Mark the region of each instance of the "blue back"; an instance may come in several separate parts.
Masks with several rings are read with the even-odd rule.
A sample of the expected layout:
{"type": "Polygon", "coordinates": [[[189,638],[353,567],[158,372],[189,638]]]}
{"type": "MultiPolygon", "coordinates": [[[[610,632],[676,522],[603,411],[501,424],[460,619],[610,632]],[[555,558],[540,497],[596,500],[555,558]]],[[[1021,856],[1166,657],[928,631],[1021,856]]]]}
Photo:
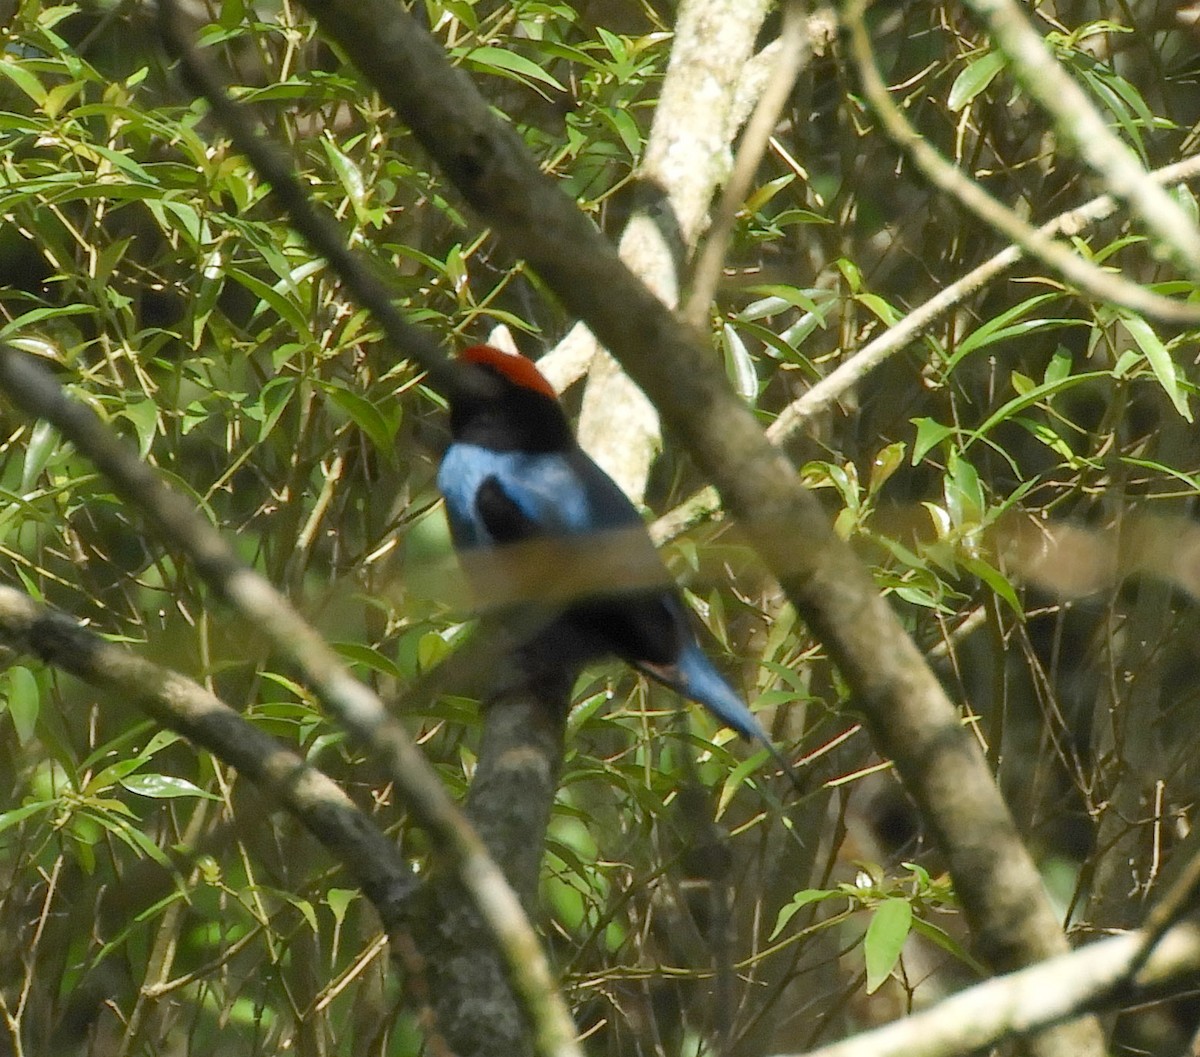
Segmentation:
{"type": "Polygon", "coordinates": [[[448,515],[455,542],[462,547],[495,545],[474,502],[481,485],[489,476],[498,479],[506,495],[547,535],[571,535],[644,525],[628,496],[579,448],[566,453],[528,453],[520,451],[496,451],[472,444],[455,442],[446,450],[436,481],[446,500],[448,515]]]}

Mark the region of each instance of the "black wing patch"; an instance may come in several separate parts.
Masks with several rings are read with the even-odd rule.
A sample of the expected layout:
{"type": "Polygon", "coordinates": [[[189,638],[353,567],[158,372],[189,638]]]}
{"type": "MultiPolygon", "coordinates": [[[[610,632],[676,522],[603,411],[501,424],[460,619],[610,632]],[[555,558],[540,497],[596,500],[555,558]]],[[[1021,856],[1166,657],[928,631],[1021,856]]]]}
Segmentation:
{"type": "MultiPolygon", "coordinates": [[[[682,647],[683,628],[666,592],[658,589],[621,592],[589,598],[568,605],[561,618],[593,642],[631,664],[670,665],[677,661],[682,647]]],[[[486,530],[498,544],[513,544],[547,536],[545,529],[523,511],[505,491],[499,479],[493,475],[483,479],[474,503],[486,530]]]]}
{"type": "Polygon", "coordinates": [[[663,592],[637,592],[590,600],[571,606],[565,615],[567,620],[604,644],[607,649],[630,664],[670,665],[677,661],[682,647],[681,630],[663,592]]]}
{"type": "Polygon", "coordinates": [[[475,500],[476,508],[487,531],[497,543],[503,544],[519,542],[544,534],[535,521],[521,510],[517,503],[505,492],[501,483],[494,474],[484,479],[480,485],[475,500]]]}

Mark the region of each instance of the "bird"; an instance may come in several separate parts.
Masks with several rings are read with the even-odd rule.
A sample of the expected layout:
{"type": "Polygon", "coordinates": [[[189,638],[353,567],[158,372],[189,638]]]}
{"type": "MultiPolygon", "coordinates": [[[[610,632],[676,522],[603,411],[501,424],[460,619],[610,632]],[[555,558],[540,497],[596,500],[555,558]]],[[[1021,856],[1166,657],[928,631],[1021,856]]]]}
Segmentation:
{"type": "Polygon", "coordinates": [[[791,766],[773,744],[758,719],[702,649],[680,593],[663,564],[636,507],[615,482],[580,448],[553,387],[529,358],[487,345],[473,345],[460,352],[458,361],[476,370],[476,382],[448,395],[451,441],[440,463],[436,481],[445,501],[452,542],[478,594],[497,590],[506,570],[513,572],[510,593],[529,595],[528,566],[543,581],[534,589],[540,599],[557,599],[552,616],[535,643],[552,664],[585,664],[611,654],[711,712],[724,725],[767,748],[795,783],[791,766]]]}

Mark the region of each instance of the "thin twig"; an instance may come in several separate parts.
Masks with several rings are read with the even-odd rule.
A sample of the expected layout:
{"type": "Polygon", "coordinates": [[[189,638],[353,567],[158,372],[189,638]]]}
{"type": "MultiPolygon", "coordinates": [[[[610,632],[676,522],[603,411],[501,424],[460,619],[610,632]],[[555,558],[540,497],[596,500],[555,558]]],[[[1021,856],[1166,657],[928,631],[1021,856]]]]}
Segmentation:
{"type": "Polygon", "coordinates": [[[998,48],[1009,61],[1009,67],[1025,91],[1053,118],[1056,135],[1102,178],[1109,192],[1124,202],[1194,278],[1200,277],[1200,230],[1184,209],[1150,178],[1131,148],[1112,131],[1077,82],[1065,71],[1015,0],[967,0],[967,4],[985,23],[998,48]]]}
{"type": "Polygon", "coordinates": [[[691,292],[682,311],[683,319],[698,327],[703,326],[719,283],[728,242],[740,209],[748,194],[775,125],[808,56],[807,20],[801,0],[788,0],[784,8],[778,53],[763,92],[743,134],[734,165],[693,268],[691,292]]]}
{"type": "Polygon", "coordinates": [[[844,11],[853,54],[864,93],[889,136],[908,154],[928,180],[992,227],[1076,285],[1082,293],[1097,300],[1111,302],[1159,320],[1190,325],[1200,324],[1200,307],[1170,300],[1118,275],[1104,271],[1025,222],[948,161],[917,132],[894,103],[878,70],[863,16],[869,0],[852,0],[844,11]]]}
{"type": "Polygon", "coordinates": [[[1200,854],[1194,854],[1161,899],[1153,906],[1146,918],[1140,934],[1142,942],[1131,961],[1127,970],[1127,980],[1131,985],[1136,982],[1154,951],[1165,935],[1186,915],[1195,910],[1200,899],[1200,854]]]}

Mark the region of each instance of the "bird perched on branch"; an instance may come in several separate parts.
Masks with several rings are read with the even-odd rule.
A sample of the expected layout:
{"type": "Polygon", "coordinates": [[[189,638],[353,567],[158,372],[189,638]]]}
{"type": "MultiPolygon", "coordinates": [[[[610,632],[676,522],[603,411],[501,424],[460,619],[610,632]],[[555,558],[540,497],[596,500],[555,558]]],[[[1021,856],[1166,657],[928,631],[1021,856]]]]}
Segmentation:
{"type": "Polygon", "coordinates": [[[483,344],[463,350],[460,359],[480,370],[475,383],[450,396],[452,441],[439,468],[438,485],[445,498],[452,536],[467,573],[481,597],[495,605],[527,603],[536,598],[539,609],[553,614],[533,641],[540,661],[569,668],[612,654],[706,708],[731,729],[766,746],[791,776],[792,772],[752,712],[701,649],[677,588],[671,581],[636,508],[610,477],[579,447],[552,387],[530,360],[483,344]]]}

